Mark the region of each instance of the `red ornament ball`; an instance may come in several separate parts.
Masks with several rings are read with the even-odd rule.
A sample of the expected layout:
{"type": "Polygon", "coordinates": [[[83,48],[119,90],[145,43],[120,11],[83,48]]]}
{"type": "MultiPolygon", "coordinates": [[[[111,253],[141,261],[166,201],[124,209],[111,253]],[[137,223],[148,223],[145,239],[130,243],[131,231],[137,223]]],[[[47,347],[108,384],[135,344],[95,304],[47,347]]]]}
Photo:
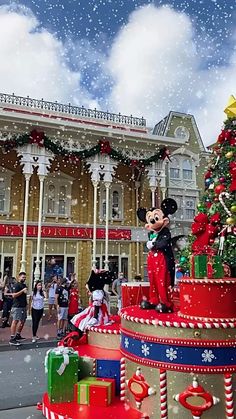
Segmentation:
{"type": "Polygon", "coordinates": [[[225,181],[225,177],[220,177],[219,179],[220,183],[224,183],[225,181]]]}
{"type": "Polygon", "coordinates": [[[221,185],[217,185],[214,189],[215,193],[218,195],[224,191],[226,190],[224,189],[226,189],[224,185],[220,184],[221,185]]]}

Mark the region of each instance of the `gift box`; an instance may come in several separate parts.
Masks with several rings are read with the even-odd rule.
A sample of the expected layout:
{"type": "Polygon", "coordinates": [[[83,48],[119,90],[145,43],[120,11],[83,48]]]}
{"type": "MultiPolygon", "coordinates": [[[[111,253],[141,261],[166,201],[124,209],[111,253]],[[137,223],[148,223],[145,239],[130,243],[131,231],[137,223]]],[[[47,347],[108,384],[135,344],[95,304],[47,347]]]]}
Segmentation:
{"type": "Polygon", "coordinates": [[[111,403],[115,395],[115,379],[105,378],[91,377],[87,377],[84,379],[79,381],[74,387],[75,394],[74,399],[80,404],[85,404],[87,405],[94,404],[98,394],[102,394],[102,400],[99,406],[106,406],[111,403]],[[103,391],[95,390],[92,395],[92,403],[90,395],[91,397],[90,386],[103,387],[103,391]],[[109,390],[104,390],[105,387],[109,390]]]}
{"type": "Polygon", "coordinates": [[[119,395],[120,391],[120,361],[118,360],[104,360],[106,359],[100,360],[98,359],[96,363],[96,375],[97,377],[102,379],[107,378],[111,378],[115,379],[116,395],[119,395]]]}
{"type": "Polygon", "coordinates": [[[193,278],[203,278],[207,277],[207,255],[193,255],[191,262],[191,273],[193,278]]]}
{"type": "Polygon", "coordinates": [[[73,349],[69,348],[62,347],[58,347],[48,351],[45,360],[45,369],[47,373],[47,390],[49,399],[51,403],[70,402],[74,400],[74,385],[78,380],[77,376],[78,372],[78,355],[73,349]]]}
{"type": "Polygon", "coordinates": [[[87,357],[83,356],[85,357],[79,357],[78,364],[78,381],[79,381],[87,377],[89,377],[93,376],[94,359],[89,357],[87,357]]]}
{"type": "Polygon", "coordinates": [[[84,379],[79,381],[75,386],[75,390],[77,393],[77,397],[75,397],[78,403],[81,404],[87,405],[90,403],[89,390],[90,385],[95,381],[96,381],[96,377],[87,377],[84,379]]]}
{"type": "Polygon", "coordinates": [[[214,256],[208,256],[207,267],[207,278],[211,279],[214,278],[216,279],[224,277],[224,273],[223,264],[220,256],[216,255],[214,256]]]}
{"type": "Polygon", "coordinates": [[[89,387],[89,404],[92,406],[105,407],[111,404],[112,398],[112,383],[110,382],[102,381],[98,380],[92,382],[89,387]]]}

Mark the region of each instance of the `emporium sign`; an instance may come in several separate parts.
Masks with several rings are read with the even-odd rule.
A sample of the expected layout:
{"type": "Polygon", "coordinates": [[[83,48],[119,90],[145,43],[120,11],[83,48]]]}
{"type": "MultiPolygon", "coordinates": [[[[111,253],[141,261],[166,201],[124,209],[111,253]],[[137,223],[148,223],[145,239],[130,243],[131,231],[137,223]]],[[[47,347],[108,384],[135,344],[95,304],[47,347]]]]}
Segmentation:
{"type": "MultiPolygon", "coordinates": [[[[68,226],[59,227],[61,226],[42,226],[41,231],[41,236],[44,238],[61,238],[68,239],[66,238],[75,239],[93,239],[93,228],[89,228],[68,226]]],[[[23,225],[0,224],[0,236],[9,237],[23,237],[23,225]]],[[[108,236],[110,240],[131,240],[131,230],[125,229],[109,229],[108,236]]],[[[27,238],[36,238],[38,234],[38,226],[27,225],[27,238]]],[[[96,233],[97,239],[105,239],[105,228],[97,228],[96,233]]]]}

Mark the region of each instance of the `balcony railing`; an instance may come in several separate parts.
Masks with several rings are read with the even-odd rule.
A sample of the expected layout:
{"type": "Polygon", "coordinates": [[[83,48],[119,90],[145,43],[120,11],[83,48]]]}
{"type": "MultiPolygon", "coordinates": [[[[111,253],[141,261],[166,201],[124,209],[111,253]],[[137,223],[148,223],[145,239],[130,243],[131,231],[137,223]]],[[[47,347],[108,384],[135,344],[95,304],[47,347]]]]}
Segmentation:
{"type": "Polygon", "coordinates": [[[87,109],[82,106],[80,107],[71,105],[70,103],[66,104],[62,104],[57,102],[58,101],[52,102],[43,100],[33,99],[28,96],[24,97],[14,95],[0,93],[0,103],[14,105],[36,109],[46,111],[50,111],[62,113],[74,116],[97,119],[101,120],[110,121],[116,123],[133,126],[146,127],[146,121],[143,117],[141,118],[131,116],[133,115],[127,116],[125,115],[107,112],[95,109],[87,109]]]}

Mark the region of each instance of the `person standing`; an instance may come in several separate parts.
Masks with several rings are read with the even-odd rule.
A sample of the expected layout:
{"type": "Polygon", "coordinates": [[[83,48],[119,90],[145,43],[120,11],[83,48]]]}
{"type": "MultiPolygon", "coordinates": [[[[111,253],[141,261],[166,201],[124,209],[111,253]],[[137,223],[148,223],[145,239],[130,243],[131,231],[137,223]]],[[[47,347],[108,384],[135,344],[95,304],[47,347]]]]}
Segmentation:
{"type": "Polygon", "coordinates": [[[11,326],[11,337],[9,343],[10,345],[19,346],[21,341],[26,340],[21,335],[27,316],[27,288],[25,283],[26,279],[26,272],[20,272],[17,281],[14,285],[12,294],[8,293],[5,295],[12,295],[13,299],[12,311],[11,309],[13,320],[11,326]]]}
{"type": "Polygon", "coordinates": [[[58,285],[58,279],[57,275],[54,275],[52,278],[51,282],[47,285],[48,297],[49,311],[49,315],[48,319],[49,321],[52,317],[52,313],[53,307],[56,311],[55,297],[56,289],[58,285]]]}
{"type": "Polygon", "coordinates": [[[112,291],[118,298],[117,303],[118,315],[121,309],[121,291],[122,283],[124,283],[128,282],[128,279],[124,277],[124,276],[123,272],[120,272],[118,278],[113,281],[112,286],[112,291]]]}
{"type": "Polygon", "coordinates": [[[2,324],[1,328],[10,327],[9,320],[11,310],[13,302],[13,298],[12,295],[7,295],[13,293],[13,287],[16,281],[17,280],[13,277],[9,277],[6,279],[5,286],[3,292],[3,305],[2,324]]]}
{"type": "Polygon", "coordinates": [[[32,294],[30,298],[29,308],[29,312],[30,312],[30,308],[31,306],[32,324],[32,342],[34,343],[39,339],[37,335],[37,333],[40,321],[43,315],[44,307],[44,302],[45,296],[43,290],[42,281],[36,281],[32,294]]]}
{"type": "Polygon", "coordinates": [[[79,298],[78,283],[76,280],[72,280],[70,286],[69,300],[68,313],[68,321],[70,321],[74,315],[78,314],[79,310],[79,298]]]}
{"type": "Polygon", "coordinates": [[[63,337],[66,331],[67,324],[68,318],[69,293],[69,290],[66,284],[67,284],[67,279],[65,278],[61,278],[60,281],[60,285],[57,287],[55,297],[55,303],[57,308],[58,320],[57,338],[60,339],[63,337]]]}

